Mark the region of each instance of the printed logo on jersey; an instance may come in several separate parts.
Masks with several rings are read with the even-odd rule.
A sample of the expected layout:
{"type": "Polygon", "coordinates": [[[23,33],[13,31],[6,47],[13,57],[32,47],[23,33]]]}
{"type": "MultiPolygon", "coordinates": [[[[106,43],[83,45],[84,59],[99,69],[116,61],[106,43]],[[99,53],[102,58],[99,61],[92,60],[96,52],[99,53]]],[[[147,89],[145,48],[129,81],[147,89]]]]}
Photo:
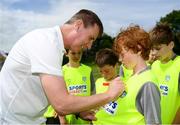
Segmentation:
{"type": "Polygon", "coordinates": [[[83,76],[82,79],[83,82],[86,82],[87,80],[86,76],[83,76]]]}
{"type": "Polygon", "coordinates": [[[166,85],[160,85],[160,90],[161,94],[166,96],[167,94],[168,96],[168,86],[166,85]]]}
{"type": "Polygon", "coordinates": [[[107,104],[104,106],[103,107],[103,108],[108,114],[113,115],[114,115],[117,109],[118,105],[118,103],[114,101],[112,102],[111,102],[107,104]]]}
{"type": "Polygon", "coordinates": [[[66,79],[66,83],[71,83],[71,79],[66,79]]]}
{"type": "Polygon", "coordinates": [[[170,75],[166,75],[165,78],[166,83],[167,82],[170,81],[170,75]]]}
{"type": "Polygon", "coordinates": [[[75,94],[86,93],[87,91],[87,85],[81,85],[83,84],[79,85],[70,85],[68,88],[69,93],[71,94],[75,94]]]}

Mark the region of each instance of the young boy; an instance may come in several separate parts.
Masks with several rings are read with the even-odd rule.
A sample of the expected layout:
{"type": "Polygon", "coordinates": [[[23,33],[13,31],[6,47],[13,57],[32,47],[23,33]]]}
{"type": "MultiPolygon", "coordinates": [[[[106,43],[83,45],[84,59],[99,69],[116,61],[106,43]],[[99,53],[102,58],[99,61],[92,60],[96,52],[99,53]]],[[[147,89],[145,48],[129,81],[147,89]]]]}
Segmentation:
{"type": "Polygon", "coordinates": [[[107,89],[109,85],[110,81],[118,76],[117,72],[118,64],[118,57],[113,51],[113,50],[106,48],[107,49],[103,49],[97,52],[95,61],[99,69],[100,73],[102,76],[102,77],[97,79],[96,82],[96,92],[99,93],[101,92],[101,90],[103,87],[107,89]]]}
{"type": "MultiPolygon", "coordinates": [[[[76,50],[74,47],[73,51],[71,50],[67,50],[67,56],[69,60],[69,62],[65,65],[63,67],[63,74],[66,84],[68,92],[73,95],[82,96],[88,96],[94,94],[95,94],[95,84],[94,79],[92,73],[92,71],[90,67],[80,63],[83,51],[81,50],[76,50]]],[[[61,116],[59,117],[60,119],[60,123],[63,124],[89,124],[90,122],[91,121],[86,121],[76,117],[77,116],[73,114],[71,115],[66,115],[65,117],[61,116]]],[[[53,111],[52,107],[50,110],[49,108],[50,117],[54,117],[52,112],[53,111]]],[[[79,113],[81,114],[79,115],[83,117],[83,113],[79,113]]],[[[46,116],[47,118],[47,115],[46,116]]]]}
{"type": "MultiPolygon", "coordinates": [[[[97,112],[96,116],[98,120],[97,120],[96,124],[152,124],[161,124],[160,105],[160,94],[157,86],[156,85],[157,81],[150,69],[147,65],[145,60],[147,60],[149,56],[150,48],[150,43],[149,34],[142,29],[138,26],[130,26],[125,30],[119,33],[115,40],[114,45],[114,49],[117,53],[124,66],[128,69],[133,70],[132,76],[125,82],[126,88],[126,92],[116,100],[104,106],[104,108],[97,112]]],[[[109,58],[113,60],[113,58],[109,58]]]]}
{"type": "Polygon", "coordinates": [[[176,114],[176,112],[180,112],[180,63],[180,56],[177,56],[173,51],[174,43],[173,34],[170,28],[167,24],[157,24],[150,32],[150,36],[153,46],[154,49],[158,50],[157,54],[156,52],[156,58],[159,59],[152,64],[152,69],[153,73],[157,76],[159,85],[159,87],[161,94],[161,105],[162,119],[162,123],[165,124],[176,124],[180,123],[180,118],[177,119],[179,119],[178,121],[173,123],[173,119],[175,118],[176,114]]]}
{"type": "MultiPolygon", "coordinates": [[[[107,91],[108,88],[110,83],[111,83],[111,80],[117,77],[118,77],[118,59],[119,59],[115,52],[111,49],[106,48],[97,52],[96,55],[95,61],[97,66],[98,66],[100,73],[102,77],[97,79],[95,85],[96,83],[96,93],[101,93],[107,91]]],[[[109,124],[109,122],[104,122],[104,119],[109,119],[109,118],[103,115],[104,110],[106,110],[106,108],[109,104],[106,105],[102,107],[102,109],[100,108],[96,114],[97,121],[93,121],[93,124],[100,124],[104,123],[105,124],[109,124]]],[[[116,105],[116,102],[110,102],[114,104],[111,105],[116,105]]]]}

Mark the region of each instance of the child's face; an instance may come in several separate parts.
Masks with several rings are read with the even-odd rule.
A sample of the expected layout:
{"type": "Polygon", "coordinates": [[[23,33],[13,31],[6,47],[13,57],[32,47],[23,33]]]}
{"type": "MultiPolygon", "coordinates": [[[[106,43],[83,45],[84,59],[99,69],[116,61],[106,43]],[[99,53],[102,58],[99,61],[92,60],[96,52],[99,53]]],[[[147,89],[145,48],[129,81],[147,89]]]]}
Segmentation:
{"type": "Polygon", "coordinates": [[[156,55],[158,51],[158,49],[157,51],[154,47],[153,49],[151,49],[149,56],[148,62],[151,63],[153,63],[156,59],[156,55]]]}
{"type": "Polygon", "coordinates": [[[172,51],[173,47],[171,43],[167,44],[169,45],[165,44],[161,44],[154,47],[153,47],[156,51],[157,49],[156,55],[156,59],[157,59],[163,62],[170,58],[171,54],[170,54],[172,51]]]}
{"type": "Polygon", "coordinates": [[[68,56],[70,62],[79,63],[81,59],[82,55],[82,51],[80,50],[72,50],[74,51],[70,50],[69,49],[68,56]]]}
{"type": "Polygon", "coordinates": [[[117,76],[117,66],[115,65],[116,66],[106,65],[100,68],[99,69],[99,70],[101,74],[107,81],[111,80],[117,76]]]}
{"type": "Polygon", "coordinates": [[[119,59],[122,63],[127,69],[133,69],[135,67],[136,63],[136,59],[137,55],[136,57],[137,54],[136,54],[131,50],[130,49],[128,50],[123,47],[122,50],[119,55],[119,59]]]}

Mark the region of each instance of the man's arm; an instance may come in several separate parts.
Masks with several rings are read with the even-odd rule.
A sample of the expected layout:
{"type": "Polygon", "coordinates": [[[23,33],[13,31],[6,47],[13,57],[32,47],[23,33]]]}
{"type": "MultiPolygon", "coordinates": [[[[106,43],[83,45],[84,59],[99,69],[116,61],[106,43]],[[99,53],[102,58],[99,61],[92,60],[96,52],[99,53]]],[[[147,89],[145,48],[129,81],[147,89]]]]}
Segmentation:
{"type": "Polygon", "coordinates": [[[59,115],[64,115],[77,112],[80,112],[92,109],[96,107],[98,107],[107,103],[110,101],[114,100],[120,96],[124,90],[124,84],[117,77],[116,79],[111,82],[113,83],[109,86],[109,90],[108,91],[104,93],[86,97],[75,96],[68,94],[68,91],[67,91],[65,82],[63,78],[64,77],[60,77],[46,74],[41,74],[40,76],[43,88],[49,101],[53,107],[59,115]]]}

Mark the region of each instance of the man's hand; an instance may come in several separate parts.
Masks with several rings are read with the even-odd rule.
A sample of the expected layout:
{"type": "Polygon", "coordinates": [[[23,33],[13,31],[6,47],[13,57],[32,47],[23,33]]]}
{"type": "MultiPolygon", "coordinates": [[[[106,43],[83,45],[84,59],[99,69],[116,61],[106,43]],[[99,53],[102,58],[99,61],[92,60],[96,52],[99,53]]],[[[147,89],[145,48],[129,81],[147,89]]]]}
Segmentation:
{"type": "Polygon", "coordinates": [[[96,121],[97,119],[95,116],[95,112],[93,111],[83,111],[85,112],[80,112],[79,115],[80,118],[87,121],[96,121]]]}
{"type": "Polygon", "coordinates": [[[125,85],[124,84],[120,79],[120,77],[118,77],[113,80],[111,82],[109,86],[109,88],[107,92],[107,93],[111,95],[114,99],[115,100],[122,94],[125,89],[125,85]]]}

